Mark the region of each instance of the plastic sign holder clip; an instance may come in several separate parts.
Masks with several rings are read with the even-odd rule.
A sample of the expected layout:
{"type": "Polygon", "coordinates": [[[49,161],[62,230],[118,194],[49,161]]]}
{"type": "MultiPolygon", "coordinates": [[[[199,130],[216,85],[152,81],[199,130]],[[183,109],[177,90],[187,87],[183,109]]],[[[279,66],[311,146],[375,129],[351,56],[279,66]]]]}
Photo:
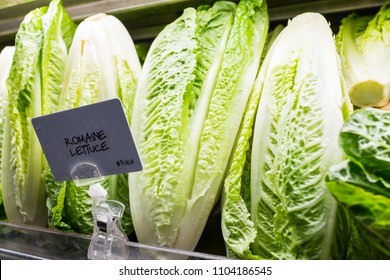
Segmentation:
{"type": "Polygon", "coordinates": [[[106,200],[107,192],[100,184],[104,179],[96,165],[91,163],[80,163],[71,170],[71,175],[75,184],[79,187],[89,185],[88,193],[93,200],[92,210],[94,225],[94,229],[88,251],[88,259],[95,260],[124,260],[129,258],[129,249],[125,243],[129,240],[122,227],[121,222],[125,207],[121,202],[114,200],[106,200]]]}

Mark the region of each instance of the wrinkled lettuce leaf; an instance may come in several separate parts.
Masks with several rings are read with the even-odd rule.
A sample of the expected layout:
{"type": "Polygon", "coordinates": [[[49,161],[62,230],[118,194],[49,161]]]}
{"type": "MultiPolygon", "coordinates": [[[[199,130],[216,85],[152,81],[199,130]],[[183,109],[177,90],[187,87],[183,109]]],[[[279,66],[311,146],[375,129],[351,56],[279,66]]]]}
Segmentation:
{"type": "Polygon", "coordinates": [[[340,239],[334,252],[335,258],[348,259],[390,259],[390,180],[389,176],[390,160],[390,112],[377,109],[366,108],[355,111],[343,127],[340,136],[340,144],[348,158],[348,160],[332,167],[327,179],[327,187],[339,203],[338,229],[336,239],[340,239]]]}

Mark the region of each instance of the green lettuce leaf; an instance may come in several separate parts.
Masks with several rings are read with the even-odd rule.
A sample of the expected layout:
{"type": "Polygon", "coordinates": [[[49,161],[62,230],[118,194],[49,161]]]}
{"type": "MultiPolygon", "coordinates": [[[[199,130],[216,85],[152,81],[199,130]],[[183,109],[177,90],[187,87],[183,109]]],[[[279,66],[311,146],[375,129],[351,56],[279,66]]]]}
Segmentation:
{"type": "Polygon", "coordinates": [[[390,253],[390,180],[388,171],[390,164],[390,136],[388,127],[390,126],[390,112],[377,109],[368,108],[355,111],[344,125],[340,133],[340,144],[349,159],[332,167],[327,178],[327,187],[340,205],[339,226],[336,237],[340,240],[334,254],[336,258],[347,259],[390,259],[390,253]]]}
{"type": "Polygon", "coordinates": [[[374,194],[350,183],[339,181],[332,181],[327,183],[328,188],[352,220],[348,223],[343,225],[342,234],[348,239],[345,241],[347,245],[343,244],[344,252],[342,252],[342,258],[349,259],[367,259],[371,260],[382,259],[390,259],[390,206],[390,198],[385,196],[374,194]]]}
{"type": "Polygon", "coordinates": [[[42,26],[43,38],[41,64],[42,80],[44,81],[42,84],[42,102],[43,106],[42,111],[42,115],[53,113],[58,109],[58,103],[61,90],[61,85],[63,80],[65,69],[65,63],[67,59],[69,49],[76,29],[76,25],[72,20],[69,15],[61,4],[61,1],[53,1],[49,7],[48,11],[42,19],[42,26]]]}
{"type": "Polygon", "coordinates": [[[265,58],[268,51],[279,34],[285,27],[281,25],[279,25],[268,33],[267,39],[262,53],[261,64],[266,65],[261,68],[248,101],[247,106],[229,164],[228,172],[224,184],[222,195],[222,222],[221,220],[222,231],[226,246],[227,256],[232,258],[253,259],[260,259],[260,257],[253,254],[250,248],[256,236],[256,231],[250,216],[251,200],[250,178],[251,174],[251,156],[253,140],[253,134],[254,122],[257,111],[264,79],[264,72],[267,68],[267,62],[264,63],[265,58]]]}
{"type": "Polygon", "coordinates": [[[386,182],[390,182],[390,159],[389,132],[390,120],[388,111],[368,110],[362,110],[352,116],[344,126],[340,136],[340,141],[344,151],[349,158],[362,167],[369,175],[376,176],[383,178],[386,182]]]}

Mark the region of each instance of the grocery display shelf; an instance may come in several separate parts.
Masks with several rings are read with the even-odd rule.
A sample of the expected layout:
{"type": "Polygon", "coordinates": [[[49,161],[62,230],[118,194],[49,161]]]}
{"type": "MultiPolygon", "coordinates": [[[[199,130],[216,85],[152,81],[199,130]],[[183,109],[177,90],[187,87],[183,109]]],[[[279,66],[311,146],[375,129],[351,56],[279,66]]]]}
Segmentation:
{"type": "MultiPolygon", "coordinates": [[[[53,260],[57,259],[64,260],[86,260],[89,246],[91,241],[91,236],[75,233],[63,232],[40,227],[13,224],[5,222],[0,222],[0,259],[5,260],[16,260],[20,259],[29,260],[44,260],[48,259],[53,260]]],[[[128,246],[129,252],[128,260],[137,260],[150,259],[150,255],[154,253],[169,254],[171,259],[208,260],[223,259],[225,257],[204,253],[181,250],[155,247],[129,241],[123,245],[128,246]]]]}
{"type": "MultiPolygon", "coordinates": [[[[186,7],[196,7],[202,4],[211,4],[216,0],[106,0],[63,0],[64,5],[74,21],[79,22],[91,15],[98,13],[108,13],[116,16],[126,25],[134,40],[145,40],[153,38],[158,34],[165,25],[171,22],[179,16],[186,7]]],[[[283,21],[303,12],[309,11],[335,15],[364,9],[377,8],[383,4],[386,0],[268,0],[270,19],[273,22],[283,21]]],[[[11,6],[0,7],[0,46],[10,44],[12,44],[19,25],[27,13],[35,8],[49,4],[50,0],[14,0],[15,3],[22,1],[23,3],[11,6]]]]}

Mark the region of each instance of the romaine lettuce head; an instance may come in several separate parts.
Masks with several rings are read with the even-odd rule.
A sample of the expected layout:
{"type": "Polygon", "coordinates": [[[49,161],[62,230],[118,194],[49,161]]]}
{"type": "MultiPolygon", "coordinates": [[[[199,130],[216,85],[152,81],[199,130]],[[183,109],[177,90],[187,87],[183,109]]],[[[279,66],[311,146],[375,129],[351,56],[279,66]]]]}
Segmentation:
{"type": "MultiPolygon", "coordinates": [[[[15,50],[15,46],[7,46],[1,51],[0,56],[0,167],[1,165],[2,150],[3,144],[4,134],[3,132],[5,116],[7,105],[8,91],[6,82],[8,78],[15,50]]],[[[1,171],[0,173],[0,219],[6,218],[5,209],[4,209],[2,192],[1,177],[1,171]]]]}
{"type": "MultiPolygon", "coordinates": [[[[127,118],[130,123],[136,89],[141,68],[140,62],[131,36],[124,26],[116,17],[100,13],[87,18],[79,24],[71,44],[65,70],[61,93],[57,110],[65,110],[113,98],[120,98],[127,118]]],[[[89,234],[93,233],[92,199],[88,194],[88,187],[78,187],[72,182],[55,182],[49,168],[45,168],[45,175],[46,188],[48,193],[49,223],[50,227],[68,231],[74,231],[89,234]]],[[[108,193],[107,199],[112,199],[120,201],[126,206],[122,221],[122,226],[127,234],[133,233],[129,202],[128,179],[126,174],[107,176],[102,184],[108,193]]]]}
{"type": "Polygon", "coordinates": [[[342,68],[350,98],[353,104],[359,107],[381,107],[387,104],[390,99],[390,54],[389,50],[390,46],[390,7],[388,3],[383,5],[375,16],[360,16],[354,13],[343,19],[336,38],[338,51],[341,57],[342,68]]]}
{"type": "Polygon", "coordinates": [[[326,259],[330,257],[336,209],[334,200],[326,189],[325,177],[330,166],[341,161],[343,156],[338,144],[338,134],[345,118],[351,109],[344,92],[343,81],[340,77],[340,66],[331,29],[323,16],[316,13],[304,13],[292,19],[272,43],[259,72],[246,113],[224,185],[222,212],[222,230],[229,256],[235,258],[252,259],[326,259]]]}
{"type": "MultiPolygon", "coordinates": [[[[149,244],[189,250],[193,250],[198,242],[212,208],[219,199],[220,188],[239,127],[259,66],[261,55],[268,29],[268,14],[266,2],[245,0],[237,4],[227,1],[218,1],[211,7],[187,8],[178,19],[167,26],[152,43],[144,64],[135,101],[132,129],[144,168],[142,172],[129,174],[131,211],[137,236],[140,242],[149,244]]],[[[166,255],[152,256],[159,258],[170,257],[166,255]]]]}
{"type": "Polygon", "coordinates": [[[49,6],[36,9],[27,14],[20,26],[15,39],[15,53],[7,82],[8,96],[8,102],[5,120],[1,174],[4,204],[7,216],[10,222],[47,226],[46,192],[42,178],[42,172],[45,162],[42,150],[31,123],[31,118],[53,112],[56,105],[54,100],[58,100],[62,85],[58,82],[62,80],[68,48],[74,34],[75,26],[63,7],[60,0],[53,0],[49,6]]]}
{"type": "Polygon", "coordinates": [[[127,117],[130,123],[135,93],[141,69],[141,65],[135,47],[133,40],[123,24],[114,16],[101,13],[89,17],[82,21],[77,28],[69,53],[66,65],[65,75],[61,93],[59,109],[63,110],[77,107],[112,98],[120,98],[127,117]]]}

